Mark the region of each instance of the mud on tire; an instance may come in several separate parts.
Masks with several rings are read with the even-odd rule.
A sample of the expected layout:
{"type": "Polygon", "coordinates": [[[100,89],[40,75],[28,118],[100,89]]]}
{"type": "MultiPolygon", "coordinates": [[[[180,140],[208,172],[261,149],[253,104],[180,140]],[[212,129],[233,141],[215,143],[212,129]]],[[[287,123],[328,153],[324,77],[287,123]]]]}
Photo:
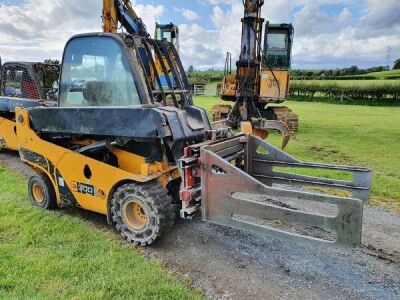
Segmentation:
{"type": "Polygon", "coordinates": [[[28,183],[28,194],[32,204],[38,207],[45,209],[53,209],[57,207],[56,195],[54,189],[53,185],[51,181],[46,174],[37,174],[30,177],[28,183]]]}
{"type": "Polygon", "coordinates": [[[152,183],[140,184],[130,183],[122,186],[114,192],[111,202],[111,213],[113,221],[117,230],[125,240],[132,243],[137,246],[146,246],[153,243],[172,227],[175,219],[174,207],[172,204],[172,198],[168,195],[168,191],[161,186],[158,182],[150,182],[152,183]]]}

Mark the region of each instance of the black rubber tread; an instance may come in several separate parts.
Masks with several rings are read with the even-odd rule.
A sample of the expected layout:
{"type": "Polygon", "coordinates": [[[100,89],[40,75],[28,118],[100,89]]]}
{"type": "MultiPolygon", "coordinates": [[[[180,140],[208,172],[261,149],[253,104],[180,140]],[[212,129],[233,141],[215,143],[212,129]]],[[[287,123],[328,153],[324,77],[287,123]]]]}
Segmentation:
{"type": "Polygon", "coordinates": [[[44,174],[37,174],[30,177],[28,183],[28,193],[30,200],[34,206],[49,210],[54,209],[58,207],[56,197],[55,191],[53,185],[53,184],[46,174],[42,173],[44,174]],[[35,183],[39,184],[42,190],[42,192],[44,196],[44,201],[41,203],[37,202],[34,197],[32,191],[33,186],[35,183]]]}
{"type": "Polygon", "coordinates": [[[180,195],[181,179],[176,179],[172,181],[167,185],[167,187],[169,196],[172,198],[172,202],[174,214],[174,219],[175,219],[180,215],[180,211],[182,206],[182,202],[180,200],[180,195]]]}
{"type": "Polygon", "coordinates": [[[168,194],[168,190],[163,188],[159,182],[156,181],[144,184],[131,183],[123,185],[114,192],[111,202],[111,216],[117,230],[125,240],[137,246],[147,246],[152,244],[173,227],[175,216],[174,206],[172,203],[172,199],[168,194]],[[140,200],[146,207],[146,209],[151,216],[150,220],[146,226],[146,228],[140,232],[136,232],[127,225],[125,223],[122,216],[122,209],[124,202],[133,199],[140,200]]]}

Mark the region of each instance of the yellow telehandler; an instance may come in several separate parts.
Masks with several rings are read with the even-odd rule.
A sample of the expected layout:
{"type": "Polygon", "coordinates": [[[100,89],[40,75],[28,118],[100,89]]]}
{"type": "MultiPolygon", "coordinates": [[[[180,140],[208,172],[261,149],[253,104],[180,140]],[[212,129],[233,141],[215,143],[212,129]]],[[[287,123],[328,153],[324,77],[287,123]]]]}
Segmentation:
{"type": "Polygon", "coordinates": [[[363,203],[369,201],[371,185],[371,170],[363,168],[306,163],[299,161],[255,136],[242,133],[235,135],[227,128],[212,129],[205,109],[194,106],[188,81],[178,54],[173,44],[164,39],[158,40],[138,34],[114,33],[91,33],[74,36],[68,41],[64,49],[57,107],[16,108],[17,135],[20,157],[37,173],[28,180],[29,197],[34,205],[46,209],[67,206],[73,206],[105,215],[109,223],[114,225],[124,239],[136,245],[146,246],[155,242],[173,225],[177,208],[181,218],[190,219],[200,215],[204,221],[258,233],[308,241],[312,243],[348,247],[359,246],[361,238],[363,203]],[[334,172],[330,178],[301,175],[298,170],[315,169],[334,172]],[[292,231],[295,226],[319,228],[320,232],[315,236],[306,235],[301,231],[292,231]],[[333,179],[337,172],[352,174],[351,180],[333,179]],[[347,191],[349,196],[341,197],[329,194],[333,190],[347,191]],[[161,75],[166,79],[167,89],[161,82],[161,75]],[[157,69],[157,60],[161,66],[162,74],[157,69]]]}

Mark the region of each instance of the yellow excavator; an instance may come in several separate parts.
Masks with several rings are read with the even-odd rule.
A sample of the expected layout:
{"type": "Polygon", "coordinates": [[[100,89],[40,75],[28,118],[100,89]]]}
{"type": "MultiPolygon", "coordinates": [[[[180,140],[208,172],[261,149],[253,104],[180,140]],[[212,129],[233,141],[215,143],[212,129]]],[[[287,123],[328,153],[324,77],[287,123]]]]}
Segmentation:
{"type": "Polygon", "coordinates": [[[261,139],[245,133],[235,134],[228,128],[213,129],[205,110],[194,105],[186,74],[173,44],[167,41],[149,38],[147,34],[107,33],[102,32],[74,35],[66,44],[63,55],[57,107],[16,108],[16,116],[18,145],[21,159],[37,173],[28,180],[29,198],[35,206],[48,209],[66,206],[73,206],[103,214],[125,240],[141,246],[151,245],[173,226],[177,207],[181,218],[192,219],[201,216],[204,221],[261,234],[306,241],[317,244],[351,247],[358,246],[361,240],[363,202],[368,201],[371,187],[371,171],[363,168],[306,163],[299,161],[261,139]],[[333,172],[330,178],[301,175],[292,169],[320,169],[333,172]],[[325,233],[314,236],[302,234],[304,226],[318,228],[325,233]],[[351,180],[332,179],[338,171],[351,174],[351,180]],[[332,190],[344,190],[350,192],[346,198],[328,194],[332,190]],[[160,63],[168,88],[162,86],[156,62],[160,63]],[[323,205],[335,206],[335,213],[330,209],[324,214],[319,210],[323,205]],[[319,189],[319,193],[311,192],[310,187],[319,189]],[[165,102],[169,96],[172,100],[171,105],[165,102]],[[292,231],[297,226],[301,226],[299,231],[292,231]]]}
{"type": "Polygon", "coordinates": [[[292,112],[289,108],[280,106],[270,106],[270,104],[278,104],[284,102],[289,96],[289,76],[288,72],[291,62],[291,52],[293,41],[293,34],[294,30],[292,24],[271,24],[267,22],[265,28],[264,45],[262,45],[263,28],[264,20],[260,15],[264,0],[245,0],[244,5],[244,17],[242,21],[242,33],[240,57],[236,63],[237,69],[236,73],[232,74],[232,56],[228,52],[225,64],[225,73],[221,85],[221,96],[223,100],[235,102],[234,106],[226,105],[218,105],[213,107],[213,120],[218,121],[225,118],[228,125],[237,128],[264,138],[268,135],[267,130],[278,130],[283,135],[282,148],[286,146],[290,138],[290,133],[298,131],[298,116],[292,112]]]}

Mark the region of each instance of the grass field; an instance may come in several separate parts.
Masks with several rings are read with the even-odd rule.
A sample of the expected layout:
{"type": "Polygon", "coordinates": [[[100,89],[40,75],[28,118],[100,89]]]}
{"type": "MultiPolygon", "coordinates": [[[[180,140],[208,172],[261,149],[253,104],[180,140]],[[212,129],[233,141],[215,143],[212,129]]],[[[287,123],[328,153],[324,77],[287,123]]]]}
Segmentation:
{"type": "MultiPolygon", "coordinates": [[[[375,205],[380,205],[395,211],[400,211],[400,107],[377,107],[346,105],[339,105],[323,103],[287,101],[286,105],[299,115],[300,123],[300,131],[292,139],[287,148],[287,152],[302,160],[339,164],[366,166],[371,167],[374,173],[373,184],[373,195],[371,203],[375,205]]],[[[196,104],[209,110],[213,105],[219,103],[228,104],[215,97],[197,97],[195,100],[196,104]]],[[[270,142],[278,146],[281,138],[276,134],[271,134],[270,142]]]]}
{"type": "Polygon", "coordinates": [[[400,76],[400,70],[390,70],[386,71],[376,72],[366,74],[364,75],[359,75],[362,76],[373,76],[379,78],[386,78],[394,76],[400,76]]]}
{"type": "Polygon", "coordinates": [[[200,295],[190,290],[184,282],[180,282],[179,278],[168,272],[158,263],[144,258],[140,251],[122,242],[117,234],[84,220],[75,210],[68,210],[48,212],[32,207],[27,197],[25,181],[0,166],[0,299],[165,299],[200,299],[200,295]]]}

